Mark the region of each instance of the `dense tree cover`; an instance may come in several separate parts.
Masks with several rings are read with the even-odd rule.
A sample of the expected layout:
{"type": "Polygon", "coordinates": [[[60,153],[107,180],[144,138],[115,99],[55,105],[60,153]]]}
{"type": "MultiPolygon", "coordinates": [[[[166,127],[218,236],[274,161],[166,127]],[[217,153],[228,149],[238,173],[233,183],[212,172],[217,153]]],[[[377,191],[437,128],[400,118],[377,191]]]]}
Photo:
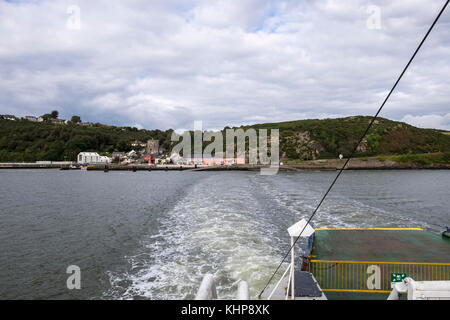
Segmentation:
{"type": "Polygon", "coordinates": [[[149,139],[156,139],[160,141],[160,145],[166,149],[170,149],[170,139],[172,130],[165,131],[157,130],[139,130],[136,128],[107,126],[99,124],[92,126],[83,126],[72,123],[66,125],[47,123],[37,123],[24,120],[11,121],[5,120],[0,120],[0,162],[30,162],[46,160],[53,161],[75,161],[78,153],[82,151],[90,151],[111,153],[115,151],[129,151],[133,149],[131,145],[132,141],[139,140],[145,142],[149,139]]]}
{"type": "MultiPolygon", "coordinates": [[[[149,139],[158,139],[161,146],[169,152],[174,144],[170,141],[173,130],[138,130],[137,128],[108,126],[100,124],[92,126],[83,126],[75,124],[73,120],[67,125],[47,123],[38,123],[21,120],[14,121],[0,120],[0,162],[29,162],[43,160],[59,161],[64,160],[76,160],[76,155],[82,151],[94,151],[102,153],[111,153],[115,151],[128,151],[132,149],[131,143],[136,140],[145,141],[149,139]]],[[[280,129],[280,151],[282,159],[303,160],[326,158],[336,158],[340,154],[348,156],[369,123],[370,117],[357,116],[337,119],[311,120],[305,120],[277,123],[271,123],[240,127],[245,130],[249,128],[260,129],[280,129]]],[[[385,155],[422,154],[441,152],[450,153],[450,137],[449,132],[431,129],[420,129],[407,124],[382,118],[378,118],[366,137],[358,153],[359,157],[385,155]]],[[[203,148],[210,143],[204,141],[203,148]]]]}

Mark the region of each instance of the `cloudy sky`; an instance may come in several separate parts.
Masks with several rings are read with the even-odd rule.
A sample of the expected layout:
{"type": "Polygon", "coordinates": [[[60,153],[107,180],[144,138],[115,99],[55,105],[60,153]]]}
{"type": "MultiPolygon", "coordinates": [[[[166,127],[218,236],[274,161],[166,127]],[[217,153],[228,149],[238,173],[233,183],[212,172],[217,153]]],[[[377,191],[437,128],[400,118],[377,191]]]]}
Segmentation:
{"type": "MultiPolygon", "coordinates": [[[[195,1],[185,0],[160,0],[94,1],[90,0],[50,1],[0,1],[0,114],[39,115],[58,109],[62,118],[80,115],[83,120],[108,124],[136,126],[140,128],[180,129],[193,128],[193,120],[202,120],[205,128],[221,128],[228,125],[359,115],[373,115],[443,4],[445,0],[389,0],[383,1],[343,0],[292,1],[216,0],[195,1]]],[[[450,129],[450,7],[444,14],[380,116],[410,123],[417,126],[450,129]]]]}

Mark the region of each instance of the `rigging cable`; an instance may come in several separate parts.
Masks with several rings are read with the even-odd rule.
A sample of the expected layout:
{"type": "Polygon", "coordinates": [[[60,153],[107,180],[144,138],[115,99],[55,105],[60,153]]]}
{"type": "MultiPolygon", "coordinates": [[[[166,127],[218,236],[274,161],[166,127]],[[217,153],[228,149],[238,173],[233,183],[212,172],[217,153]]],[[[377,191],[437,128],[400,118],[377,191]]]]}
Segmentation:
{"type": "Polygon", "coordinates": [[[329,187],[319,203],[313,212],[305,225],[297,237],[271,277],[261,292],[257,297],[260,298],[272,280],[287,257],[291,252],[295,246],[295,245],[307,226],[311,221],[338,179],[347,165],[350,160],[356,152],[358,147],[361,143],[368,132],[381,111],[400,81],[423,44],[446,8],[450,0],[447,0],[420,43],[413,54],[410,59],[381,105],[376,113],[371,120],[368,126],[358,142],[355,146],[350,156],[346,160],[344,164],[329,187]]]}

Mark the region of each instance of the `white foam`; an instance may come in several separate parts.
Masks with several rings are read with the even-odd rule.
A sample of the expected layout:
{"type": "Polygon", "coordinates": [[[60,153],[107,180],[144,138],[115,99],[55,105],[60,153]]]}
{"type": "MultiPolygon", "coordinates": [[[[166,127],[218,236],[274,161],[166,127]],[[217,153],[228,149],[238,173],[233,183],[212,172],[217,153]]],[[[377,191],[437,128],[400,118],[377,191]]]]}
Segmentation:
{"type": "Polygon", "coordinates": [[[216,278],[218,290],[221,298],[232,298],[236,290],[236,283],[242,279],[249,282],[251,294],[255,295],[279,260],[272,247],[270,233],[260,233],[264,226],[259,225],[257,214],[259,212],[257,200],[253,198],[246,187],[238,184],[222,186],[211,179],[195,186],[161,221],[162,227],[159,235],[147,239],[144,243],[145,256],[141,253],[128,258],[131,268],[127,273],[109,273],[113,290],[107,294],[116,298],[132,298],[139,296],[154,299],[184,299],[193,298],[205,273],[213,273],[216,278]],[[120,289],[122,283],[126,283],[126,288],[120,289]],[[116,294],[122,291],[120,297],[116,294]]]}

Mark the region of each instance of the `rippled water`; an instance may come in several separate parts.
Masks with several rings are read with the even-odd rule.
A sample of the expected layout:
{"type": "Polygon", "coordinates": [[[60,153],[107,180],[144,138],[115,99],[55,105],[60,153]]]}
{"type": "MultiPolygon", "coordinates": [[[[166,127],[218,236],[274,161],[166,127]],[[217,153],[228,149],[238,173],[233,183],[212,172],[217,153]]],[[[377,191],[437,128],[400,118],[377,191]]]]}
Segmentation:
{"type": "MultiPolygon", "coordinates": [[[[232,298],[239,280],[248,280],[253,297],[263,286],[290,245],[286,230],[290,225],[310,214],[336,173],[328,172],[281,173],[274,176],[262,176],[255,172],[91,172],[48,170],[1,170],[0,175],[0,299],[140,299],[180,299],[193,298],[204,273],[215,273],[220,298],[232,298]],[[77,264],[81,269],[81,290],[68,290],[66,286],[66,267],[77,264]]],[[[449,198],[450,171],[418,171],[349,171],[344,173],[313,221],[314,227],[380,227],[384,226],[421,227],[439,233],[450,223],[449,198]]],[[[296,254],[301,251],[301,243],[296,254]]]]}

